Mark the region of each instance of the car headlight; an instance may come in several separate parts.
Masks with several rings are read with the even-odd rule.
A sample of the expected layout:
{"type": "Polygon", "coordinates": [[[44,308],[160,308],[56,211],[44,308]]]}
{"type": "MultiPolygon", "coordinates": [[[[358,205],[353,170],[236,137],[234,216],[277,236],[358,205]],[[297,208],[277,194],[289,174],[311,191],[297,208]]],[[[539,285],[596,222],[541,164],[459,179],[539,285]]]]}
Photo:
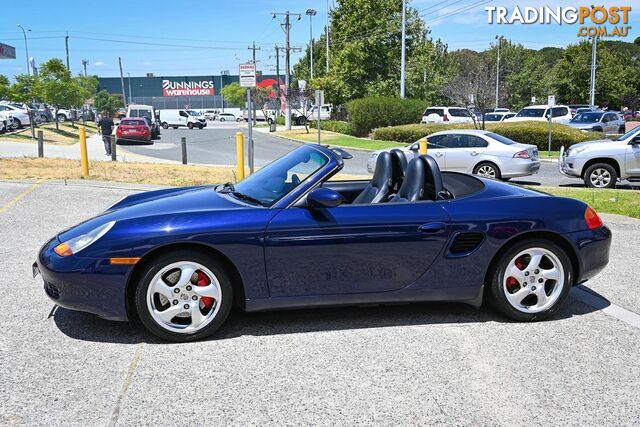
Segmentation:
{"type": "Polygon", "coordinates": [[[587,149],[587,147],[579,147],[570,149],[569,150],[567,154],[567,157],[574,156],[587,149]]]}
{"type": "Polygon", "coordinates": [[[93,243],[103,236],[115,225],[116,221],[110,221],[96,228],[85,234],[80,235],[65,242],[61,243],[54,248],[55,253],[62,257],[70,256],[79,252],[93,243]]]}

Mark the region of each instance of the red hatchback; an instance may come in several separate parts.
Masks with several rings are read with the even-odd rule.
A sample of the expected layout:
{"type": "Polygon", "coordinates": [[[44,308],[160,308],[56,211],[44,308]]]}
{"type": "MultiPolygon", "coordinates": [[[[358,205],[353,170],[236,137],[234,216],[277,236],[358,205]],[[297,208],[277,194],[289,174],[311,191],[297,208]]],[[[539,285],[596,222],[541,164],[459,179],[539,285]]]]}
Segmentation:
{"type": "Polygon", "coordinates": [[[123,118],[117,127],[116,134],[116,143],[145,142],[151,142],[151,130],[144,118],[123,118]]]}

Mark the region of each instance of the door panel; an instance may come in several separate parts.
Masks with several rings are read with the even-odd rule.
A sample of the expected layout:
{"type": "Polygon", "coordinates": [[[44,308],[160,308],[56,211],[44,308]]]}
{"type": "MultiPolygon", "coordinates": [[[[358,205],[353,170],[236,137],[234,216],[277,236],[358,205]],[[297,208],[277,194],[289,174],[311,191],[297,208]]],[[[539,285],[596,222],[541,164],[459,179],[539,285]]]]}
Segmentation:
{"type": "Polygon", "coordinates": [[[628,145],[626,150],[625,157],[625,168],[628,174],[635,177],[640,177],[640,144],[636,144],[634,145],[628,145]]]}
{"type": "Polygon", "coordinates": [[[362,205],[348,205],[327,209],[289,208],[278,213],[267,228],[265,242],[265,258],[271,297],[317,295],[391,291],[408,286],[424,273],[441,251],[450,232],[448,225],[449,216],[439,203],[421,202],[413,203],[362,205]],[[429,223],[439,223],[435,227],[429,223]]]}

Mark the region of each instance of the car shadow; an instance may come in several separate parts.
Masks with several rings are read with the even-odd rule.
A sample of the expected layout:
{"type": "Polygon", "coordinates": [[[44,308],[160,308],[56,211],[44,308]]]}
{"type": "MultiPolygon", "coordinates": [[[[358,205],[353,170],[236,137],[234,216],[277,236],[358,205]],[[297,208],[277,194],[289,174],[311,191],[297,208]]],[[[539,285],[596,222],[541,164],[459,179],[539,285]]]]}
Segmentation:
{"type": "MultiPolygon", "coordinates": [[[[358,307],[348,307],[313,309],[304,309],[251,313],[246,313],[240,310],[233,310],[225,324],[209,341],[232,339],[244,336],[265,336],[304,333],[422,325],[496,323],[514,323],[486,306],[479,309],[463,304],[455,303],[412,303],[393,305],[358,307]]],[[[143,330],[141,326],[126,322],[118,322],[108,321],[87,313],[73,311],[56,306],[51,316],[59,330],[69,337],[75,339],[94,342],[133,344],[143,342],[151,344],[167,344],[143,330]]],[[[573,289],[563,309],[553,318],[547,321],[566,319],[591,313],[611,305],[608,300],[594,291],[582,285],[573,289]],[[586,300],[580,292],[589,292],[590,297],[586,300]]]]}
{"type": "Polygon", "coordinates": [[[142,141],[132,140],[128,141],[124,140],[118,140],[117,145],[122,146],[138,146],[142,145],[146,146],[154,144],[154,140],[146,141],[142,141]]]}

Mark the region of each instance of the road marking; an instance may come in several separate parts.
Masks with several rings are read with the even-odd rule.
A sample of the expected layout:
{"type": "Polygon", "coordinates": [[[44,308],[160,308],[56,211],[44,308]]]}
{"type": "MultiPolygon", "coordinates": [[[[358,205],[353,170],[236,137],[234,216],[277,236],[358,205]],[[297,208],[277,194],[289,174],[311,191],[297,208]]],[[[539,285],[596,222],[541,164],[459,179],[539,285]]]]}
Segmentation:
{"type": "Polygon", "coordinates": [[[136,347],[135,353],[130,365],[114,407],[112,413],[109,425],[114,427],[117,423],[120,412],[121,404],[131,383],[141,356],[141,354],[144,343],[138,343],[136,347]]]}
{"type": "Polygon", "coordinates": [[[608,315],[636,328],[640,329],[640,315],[617,305],[613,304],[605,298],[582,286],[578,286],[574,288],[573,295],[580,301],[597,309],[608,315]]]}
{"type": "Polygon", "coordinates": [[[43,179],[39,179],[27,189],[15,197],[6,204],[0,208],[0,214],[4,213],[27,195],[37,188],[44,180],[43,179]]]}

